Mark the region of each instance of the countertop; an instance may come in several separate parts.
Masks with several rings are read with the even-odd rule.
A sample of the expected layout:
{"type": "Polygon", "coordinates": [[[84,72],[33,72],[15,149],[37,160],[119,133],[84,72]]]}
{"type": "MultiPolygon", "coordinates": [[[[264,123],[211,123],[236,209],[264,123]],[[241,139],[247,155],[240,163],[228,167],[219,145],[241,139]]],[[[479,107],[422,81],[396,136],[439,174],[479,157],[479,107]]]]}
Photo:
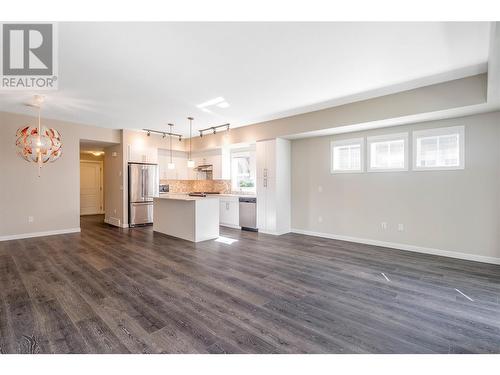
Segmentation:
{"type": "MultiPolygon", "coordinates": [[[[239,197],[256,198],[256,194],[247,194],[241,193],[243,194],[233,193],[225,193],[221,194],[208,194],[207,197],[239,197]]],[[[160,197],[169,196],[187,196],[188,193],[161,193],[160,191],[160,197]]],[[[192,198],[197,198],[195,197],[189,197],[192,198]]],[[[175,198],[170,198],[173,199],[175,198]]]]}
{"type": "Polygon", "coordinates": [[[153,198],[156,199],[154,200],[159,199],[159,200],[164,199],[171,200],[192,201],[210,199],[219,198],[219,195],[207,195],[206,197],[202,197],[190,196],[188,194],[174,193],[163,193],[158,197],[153,198]]]}
{"type": "Polygon", "coordinates": [[[219,196],[226,197],[243,197],[252,198],[256,198],[256,195],[254,194],[246,194],[242,193],[242,194],[233,193],[229,193],[227,194],[218,194],[219,196]]]}

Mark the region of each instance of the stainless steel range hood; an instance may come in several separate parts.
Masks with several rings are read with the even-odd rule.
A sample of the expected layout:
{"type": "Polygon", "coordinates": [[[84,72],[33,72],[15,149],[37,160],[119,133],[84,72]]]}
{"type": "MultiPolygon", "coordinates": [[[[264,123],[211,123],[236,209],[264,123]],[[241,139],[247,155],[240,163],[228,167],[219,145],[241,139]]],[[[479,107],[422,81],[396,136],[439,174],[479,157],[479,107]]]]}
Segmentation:
{"type": "Polygon", "coordinates": [[[213,165],[211,164],[207,164],[203,165],[200,165],[194,168],[194,170],[200,174],[204,178],[202,179],[211,180],[213,179],[213,165]]]}

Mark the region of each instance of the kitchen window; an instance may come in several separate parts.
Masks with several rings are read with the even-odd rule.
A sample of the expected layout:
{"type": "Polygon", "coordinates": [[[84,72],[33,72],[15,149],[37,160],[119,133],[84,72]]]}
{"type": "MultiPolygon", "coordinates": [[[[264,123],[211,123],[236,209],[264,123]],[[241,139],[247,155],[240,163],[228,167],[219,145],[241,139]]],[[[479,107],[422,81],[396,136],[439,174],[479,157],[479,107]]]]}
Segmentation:
{"type": "Polygon", "coordinates": [[[231,177],[232,191],[255,192],[256,189],[255,184],[255,154],[250,151],[246,151],[242,152],[235,152],[231,154],[231,177]]]}
{"type": "Polygon", "coordinates": [[[358,173],[363,171],[364,149],[364,142],[363,138],[358,138],[352,139],[334,141],[331,142],[331,173],[358,173]]]}
{"type": "Polygon", "coordinates": [[[413,170],[455,170],[464,168],[464,126],[451,127],[413,131],[413,170]]]}
{"type": "Polygon", "coordinates": [[[400,133],[398,134],[391,134],[378,136],[368,137],[367,140],[369,154],[368,167],[369,172],[408,171],[408,133],[400,133]]]}

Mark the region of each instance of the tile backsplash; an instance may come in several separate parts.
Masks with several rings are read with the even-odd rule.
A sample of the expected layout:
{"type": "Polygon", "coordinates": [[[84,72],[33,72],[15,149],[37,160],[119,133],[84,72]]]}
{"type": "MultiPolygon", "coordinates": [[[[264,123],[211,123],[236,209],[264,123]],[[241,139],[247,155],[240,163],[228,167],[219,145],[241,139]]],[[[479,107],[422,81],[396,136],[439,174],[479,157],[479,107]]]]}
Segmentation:
{"type": "Polygon", "coordinates": [[[169,191],[173,193],[178,193],[201,192],[213,192],[226,193],[226,194],[231,192],[231,180],[172,180],[162,179],[159,184],[169,184],[169,191]]]}

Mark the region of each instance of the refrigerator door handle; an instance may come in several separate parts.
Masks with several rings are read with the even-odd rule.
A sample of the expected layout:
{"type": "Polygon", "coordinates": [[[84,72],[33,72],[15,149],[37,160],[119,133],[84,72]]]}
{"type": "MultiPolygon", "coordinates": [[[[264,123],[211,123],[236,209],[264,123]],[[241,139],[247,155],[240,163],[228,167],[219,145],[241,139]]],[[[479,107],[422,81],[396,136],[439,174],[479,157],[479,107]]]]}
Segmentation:
{"type": "Polygon", "coordinates": [[[145,169],[143,166],[141,169],[141,179],[142,181],[141,186],[142,200],[145,201],[146,199],[146,184],[145,169]]]}

